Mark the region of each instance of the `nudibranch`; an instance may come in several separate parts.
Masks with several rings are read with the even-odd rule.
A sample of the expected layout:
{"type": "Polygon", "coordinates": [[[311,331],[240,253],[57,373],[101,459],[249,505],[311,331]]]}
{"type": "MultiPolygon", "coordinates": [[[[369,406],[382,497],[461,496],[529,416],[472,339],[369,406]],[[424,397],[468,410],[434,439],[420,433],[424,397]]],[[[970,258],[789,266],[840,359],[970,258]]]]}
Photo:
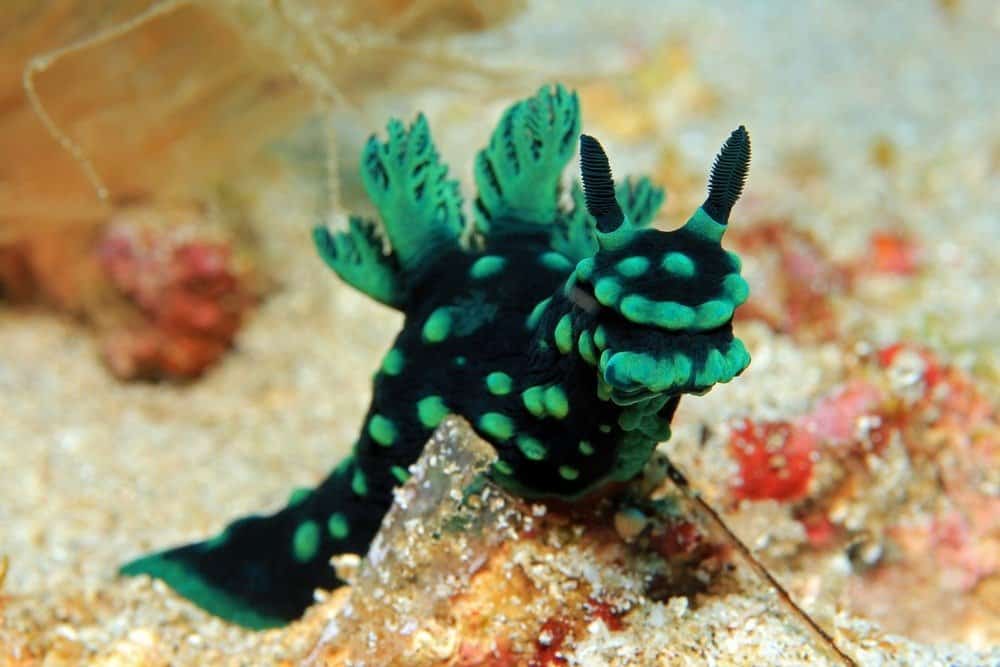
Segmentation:
{"type": "Polygon", "coordinates": [[[739,258],[720,246],[732,207],[742,192],[750,159],[750,140],[743,126],[731,133],[712,166],[706,201],[681,228],[667,233],[649,227],[665,195],[646,178],[626,179],[615,185],[602,145],[581,132],[578,96],[556,85],[508,108],[475,163],[476,197],[470,234],[457,180],[449,179],[422,114],[407,128],[395,119],[388,124],[388,140],[369,139],[361,160],[362,181],[383,223],[354,217],[344,232],[313,231],[319,254],[340,278],[374,299],[405,314],[405,324],[375,375],[372,402],[353,450],[317,487],[293,492],[287,506],[273,515],[240,518],[212,539],[146,556],[123,567],[123,573],[156,576],[209,612],[251,628],[271,627],[298,617],[313,600],[314,590],[339,584],[328,561],[335,553],[365,553],[390,505],[394,486],[403,482],[432,431],[449,412],[464,416],[499,453],[491,472],[495,482],[523,496],[572,500],[612,482],[630,480],[640,472],[657,444],[670,438],[670,422],[682,394],[699,394],[742,373],[750,355],[732,331],[733,311],[748,298],[739,258]],[[561,175],[579,142],[583,188],[574,182],[567,207],[560,205],[561,175]],[[383,233],[392,250],[383,252],[383,233]]]}

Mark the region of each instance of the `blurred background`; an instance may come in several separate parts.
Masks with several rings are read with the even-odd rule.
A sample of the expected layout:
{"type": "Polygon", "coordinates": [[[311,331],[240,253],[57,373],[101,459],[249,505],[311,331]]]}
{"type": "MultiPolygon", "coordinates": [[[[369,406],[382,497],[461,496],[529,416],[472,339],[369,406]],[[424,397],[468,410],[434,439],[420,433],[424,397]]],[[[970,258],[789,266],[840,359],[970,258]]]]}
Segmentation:
{"type": "Polygon", "coordinates": [[[351,291],[326,270],[310,245],[313,224],[342,225],[348,211],[370,212],[356,173],[360,147],[393,116],[408,121],[424,111],[440,151],[472,201],[471,163],[506,105],[558,81],[580,93],[584,131],[602,139],[617,174],[647,173],[668,192],[658,227],[676,228],[701,201],[711,157],[732,128],[745,123],[754,141],[750,181],[726,242],[741,254],[753,295],[736,320],[755,362],[741,380],[681,406],[671,450],[693,480],[809,607],[841,608],[916,640],[1000,644],[1000,432],[997,427],[1000,248],[1000,7],[989,0],[922,0],[891,2],[579,2],[443,0],[190,0],[8,0],[0,10],[0,583],[6,628],[41,654],[59,643],[59,623],[102,628],[135,622],[134,602],[151,590],[115,582],[115,567],[141,552],[212,534],[230,517],[281,505],[292,487],[316,483],[350,446],[368,401],[370,375],[401,324],[400,316],[351,291]]]}

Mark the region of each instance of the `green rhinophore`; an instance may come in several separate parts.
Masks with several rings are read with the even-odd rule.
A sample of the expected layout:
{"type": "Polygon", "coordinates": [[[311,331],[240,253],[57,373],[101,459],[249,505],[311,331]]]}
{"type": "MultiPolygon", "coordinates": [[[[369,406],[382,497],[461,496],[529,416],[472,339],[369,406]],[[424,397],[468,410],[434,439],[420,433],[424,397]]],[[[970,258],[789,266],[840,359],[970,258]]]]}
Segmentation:
{"type": "Polygon", "coordinates": [[[573,348],[573,331],[572,318],[570,314],[565,314],[560,319],[554,331],[554,339],[558,350],[563,354],[568,354],[573,348]]]}
{"type": "Polygon", "coordinates": [[[374,414],[371,419],[368,428],[369,435],[381,446],[388,447],[393,445],[397,436],[397,429],[391,420],[379,414],[374,414]]]}
{"type": "Polygon", "coordinates": [[[687,278],[694,276],[696,268],[692,259],[683,253],[677,252],[669,252],[664,257],[661,263],[662,268],[671,274],[687,278]]]}
{"type": "Polygon", "coordinates": [[[292,546],[293,555],[296,560],[303,563],[311,560],[317,555],[320,542],[320,529],[316,521],[308,520],[300,524],[296,529],[293,535],[292,546]]]}
{"type": "Polygon", "coordinates": [[[506,259],[497,255],[486,255],[476,260],[470,268],[470,276],[474,279],[483,279],[493,276],[502,271],[506,263],[506,259]]]}
{"type": "Polygon", "coordinates": [[[405,364],[405,359],[403,354],[400,350],[393,348],[384,356],[381,368],[386,375],[397,376],[402,372],[405,364]]]}
{"type": "Polygon", "coordinates": [[[436,395],[431,395],[419,400],[416,405],[418,418],[423,426],[429,429],[436,428],[449,411],[442,398],[436,395]]]}
{"type": "Polygon", "coordinates": [[[547,448],[538,440],[529,436],[519,436],[516,441],[517,446],[527,459],[535,461],[539,461],[545,459],[547,452],[547,448]]]}
{"type": "Polygon", "coordinates": [[[350,531],[348,522],[345,516],[338,512],[334,512],[329,518],[327,524],[327,528],[330,535],[335,539],[344,539],[349,535],[350,531]]]}
{"type": "Polygon", "coordinates": [[[544,397],[544,389],[540,386],[533,386],[524,390],[521,395],[526,409],[533,415],[537,417],[541,417],[545,414],[544,397]]]}
{"type": "Polygon", "coordinates": [[[569,405],[567,397],[562,387],[558,385],[553,385],[546,388],[544,392],[544,405],[547,412],[558,419],[563,419],[569,414],[569,405]]]}
{"type": "Polygon", "coordinates": [[[479,425],[482,430],[491,436],[503,441],[508,439],[513,435],[514,427],[512,420],[505,415],[495,412],[489,412],[482,415],[479,421],[479,425]]]}
{"type": "Polygon", "coordinates": [[[390,466],[390,472],[399,484],[405,484],[410,477],[410,473],[404,468],[396,465],[390,466]]]}
{"type": "Polygon", "coordinates": [[[497,371],[488,374],[485,381],[487,387],[491,394],[499,396],[507,395],[512,391],[513,385],[513,380],[509,375],[503,372],[497,371]]]}
{"type": "Polygon", "coordinates": [[[347,283],[381,303],[400,309],[405,307],[405,290],[395,262],[395,256],[383,254],[382,241],[374,222],[351,216],[347,231],[332,233],[324,226],[317,226],[313,231],[313,240],[321,259],[347,283]]]}
{"type": "Polygon", "coordinates": [[[646,257],[640,256],[634,256],[620,260],[615,266],[616,271],[623,276],[633,278],[638,277],[645,273],[650,268],[650,262],[646,257]]]}
{"type": "Polygon", "coordinates": [[[720,223],[712,219],[711,217],[703,208],[699,207],[696,211],[681,229],[686,232],[711,242],[716,243],[720,242],[726,229],[726,225],[720,223]]]}
{"type": "Polygon", "coordinates": [[[543,266],[554,271],[564,272],[568,272],[574,268],[573,264],[569,258],[558,252],[552,251],[546,251],[540,257],[540,261],[543,266]]]}
{"type": "Polygon", "coordinates": [[[452,317],[448,307],[440,307],[433,311],[426,321],[422,331],[422,335],[425,342],[432,343],[438,343],[446,339],[451,331],[452,321],[452,317]]]}

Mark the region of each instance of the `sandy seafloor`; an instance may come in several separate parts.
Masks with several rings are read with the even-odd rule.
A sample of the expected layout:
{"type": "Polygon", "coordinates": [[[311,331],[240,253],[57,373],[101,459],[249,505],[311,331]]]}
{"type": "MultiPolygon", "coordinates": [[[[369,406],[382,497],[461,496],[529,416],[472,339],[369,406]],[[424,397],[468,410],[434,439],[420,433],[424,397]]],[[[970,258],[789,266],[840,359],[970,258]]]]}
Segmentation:
{"type": "MultiPolygon", "coordinates": [[[[347,203],[359,203],[352,165],[362,138],[391,114],[427,113],[440,150],[471,193],[470,161],[505,104],[560,76],[579,86],[589,76],[629,70],[665,43],[685,44],[692,61],[688,73],[643,88],[641,112],[614,99],[584,110],[584,129],[601,137],[621,173],[652,168],[669,145],[680,173],[702,175],[721,140],[739,123],[753,134],[754,155],[747,195],[733,214],[734,221],[783,216],[812,231],[835,257],[858,256],[874,227],[898,226],[919,238],[927,251],[927,274],[911,284],[892,284],[844,312],[862,339],[877,345],[904,339],[927,344],[971,373],[991,398],[997,398],[1000,261],[1000,6],[990,1],[920,2],[885,3],[763,2],[538,3],[502,28],[453,40],[456,49],[514,73],[498,88],[385,94],[339,116],[347,203]],[[882,138],[893,144],[897,158],[888,171],[872,163],[872,144],[882,138]],[[641,137],[630,135],[631,113],[653,121],[641,137]],[[704,112],[691,90],[707,90],[716,101],[704,112]],[[819,175],[804,181],[800,173],[803,154],[819,175]]],[[[6,629],[26,630],[41,647],[65,647],[64,664],[84,662],[131,632],[166,638],[180,664],[209,664],[243,653],[242,664],[265,664],[302,655],[306,647],[272,635],[253,635],[220,623],[143,581],[117,580],[117,565],[142,552],[214,534],[232,516],[281,506],[293,487],[315,483],[350,446],[368,398],[370,376],[402,319],[339,283],[313,255],[308,231],[322,205],[315,182],[292,165],[261,185],[252,217],[270,271],[280,288],[254,313],[225,362],[191,387],[120,385],[100,366],[95,341],[80,327],[53,314],[0,311],[0,550],[11,562],[3,592],[6,629]]],[[[683,404],[675,422],[681,434],[686,424],[795,412],[813,398],[838,361],[828,348],[801,346],[757,328],[752,336],[755,365],[738,381],[683,404]]],[[[674,227],[682,214],[668,206],[674,217],[660,224],[674,227]]],[[[971,636],[998,636],[994,625],[971,636]]]]}

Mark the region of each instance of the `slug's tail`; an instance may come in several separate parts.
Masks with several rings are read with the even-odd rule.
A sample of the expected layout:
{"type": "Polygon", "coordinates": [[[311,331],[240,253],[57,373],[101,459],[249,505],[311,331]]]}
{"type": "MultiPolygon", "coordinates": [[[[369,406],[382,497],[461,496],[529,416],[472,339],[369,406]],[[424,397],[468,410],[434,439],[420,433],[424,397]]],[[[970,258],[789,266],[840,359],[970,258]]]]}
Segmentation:
{"type": "Polygon", "coordinates": [[[284,509],[269,516],[251,516],[235,521],[214,538],[145,556],[122,566],[121,573],[127,575],[146,574],[163,580],[180,594],[211,613],[248,628],[261,629],[283,625],[299,617],[313,601],[315,588],[331,589],[341,584],[329,562],[330,555],[341,553],[365,554],[391,498],[391,493],[377,494],[360,488],[356,459],[348,458],[315,489],[296,491],[284,509]]]}

